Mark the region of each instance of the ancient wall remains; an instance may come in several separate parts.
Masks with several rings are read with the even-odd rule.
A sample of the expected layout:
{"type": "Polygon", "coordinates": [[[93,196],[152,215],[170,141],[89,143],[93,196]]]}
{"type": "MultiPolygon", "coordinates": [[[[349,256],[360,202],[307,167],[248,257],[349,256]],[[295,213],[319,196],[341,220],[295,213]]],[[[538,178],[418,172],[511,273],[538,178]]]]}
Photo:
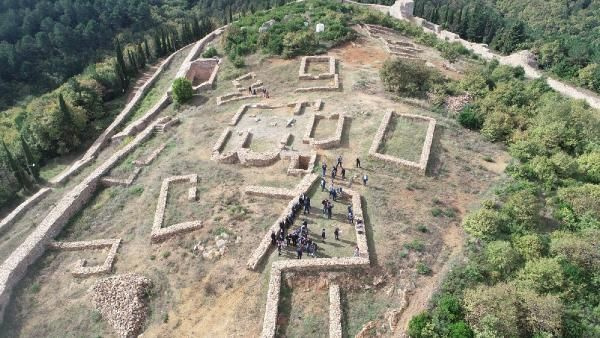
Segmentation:
{"type": "Polygon", "coordinates": [[[52,191],[52,189],[45,187],[41,189],[18,206],[10,213],[0,221],[0,234],[4,233],[9,227],[13,225],[16,220],[25,212],[29,210],[33,207],[42,199],[52,191]]]}
{"type": "Polygon", "coordinates": [[[317,157],[317,153],[313,152],[309,155],[305,155],[295,152],[286,152],[282,157],[289,158],[290,162],[287,171],[287,175],[294,176],[301,176],[312,173],[317,157]]]}
{"type": "Polygon", "coordinates": [[[428,128],[426,132],[426,136],[422,148],[419,162],[410,161],[393,156],[380,153],[378,151],[381,147],[385,134],[395,113],[392,111],[388,111],[384,116],[369,151],[369,156],[379,159],[385,162],[406,167],[410,169],[413,169],[425,175],[430,154],[436,124],[436,120],[432,118],[420,115],[406,114],[395,114],[399,117],[402,117],[408,119],[423,120],[428,122],[428,128]]]}
{"type": "Polygon", "coordinates": [[[326,86],[304,87],[295,89],[295,92],[303,92],[326,91],[334,91],[340,88],[339,76],[336,72],[336,59],[331,56],[304,56],[301,60],[299,72],[298,76],[300,80],[320,80],[333,79],[333,84],[326,86]],[[328,63],[328,72],[317,74],[310,73],[308,67],[311,62],[324,62],[328,63]]]}
{"type": "Polygon", "coordinates": [[[158,102],[140,118],[126,126],[122,131],[114,135],[111,139],[114,141],[118,141],[122,140],[127,137],[137,134],[141,130],[142,130],[166,107],[173,101],[168,94],[164,94],[158,102]]]}
{"type": "Polygon", "coordinates": [[[153,160],[157,158],[160,153],[164,150],[167,144],[168,143],[163,143],[149,154],[148,156],[144,158],[140,158],[134,161],[133,164],[137,166],[146,166],[150,164],[153,160]]]}
{"type": "Polygon", "coordinates": [[[270,237],[271,231],[277,231],[279,228],[279,223],[290,213],[295,202],[297,202],[297,197],[303,193],[307,193],[310,188],[317,180],[319,176],[315,174],[309,174],[311,175],[306,175],[292,191],[284,191],[268,187],[251,187],[250,194],[259,195],[268,197],[281,198],[285,197],[280,193],[285,193],[288,197],[293,191],[293,196],[285,209],[269,229],[258,246],[251,255],[247,263],[247,267],[251,270],[255,270],[270,249],[271,243],[271,239],[270,237]]]}
{"type": "Polygon", "coordinates": [[[341,144],[342,135],[346,117],[345,113],[332,113],[334,114],[327,115],[315,114],[310,117],[303,137],[302,142],[306,144],[311,144],[314,148],[319,149],[328,149],[332,148],[337,147],[341,144]],[[331,137],[323,139],[316,140],[313,136],[316,123],[317,123],[318,119],[337,119],[337,123],[335,133],[331,137]]]}
{"type": "Polygon", "coordinates": [[[49,248],[57,250],[73,251],[96,250],[107,248],[110,248],[106,258],[102,265],[95,266],[87,266],[87,263],[85,259],[79,259],[75,264],[71,272],[76,277],[86,277],[101,274],[106,274],[111,272],[121,240],[120,238],[116,239],[104,239],[87,241],[67,242],[49,242],[49,248]]]}
{"type": "MultiPolygon", "coordinates": [[[[132,113],[134,109],[158,78],[158,77],[171,62],[175,55],[190,45],[188,45],[175,52],[162,62],[155,72],[136,92],[134,96],[114,120],[88,149],[81,159],[55,177],[50,180],[50,184],[62,184],[71,176],[75,174],[94,160],[97,155],[111,139],[117,129],[128,117],[132,113]]],[[[178,78],[180,73],[185,74],[185,67],[189,66],[189,62],[197,56],[200,50],[202,50],[207,43],[222,34],[226,26],[218,29],[210,33],[205,37],[196,43],[184,61],[178,72],[178,78]]],[[[163,106],[155,110],[156,105],[150,110],[159,111],[167,104],[162,98],[159,103],[163,106]]],[[[135,129],[140,130],[143,124],[147,123],[150,117],[141,121],[135,129]]],[[[136,130],[132,129],[129,135],[136,130]]]]}
{"type": "Polygon", "coordinates": [[[336,284],[332,284],[329,288],[329,338],[342,338],[342,313],[340,291],[340,287],[336,284]]]}
{"type": "Polygon", "coordinates": [[[104,177],[101,180],[101,181],[103,185],[108,187],[115,186],[120,186],[127,187],[131,185],[140,172],[141,171],[141,167],[134,167],[133,172],[126,178],[104,177]]]}
{"type": "Polygon", "coordinates": [[[196,174],[190,174],[192,175],[175,176],[164,179],[162,183],[152,227],[151,238],[152,243],[156,243],[161,242],[178,234],[193,231],[202,227],[202,221],[195,221],[185,222],[163,227],[169,187],[171,183],[183,182],[187,182],[191,185],[188,191],[188,200],[192,201],[196,200],[197,188],[197,182],[198,178],[196,174]]]}
{"type": "Polygon", "coordinates": [[[209,59],[200,58],[190,63],[188,70],[185,77],[192,82],[194,92],[198,93],[204,90],[211,89],[213,88],[220,65],[222,59],[214,58],[207,58],[209,59]]]}

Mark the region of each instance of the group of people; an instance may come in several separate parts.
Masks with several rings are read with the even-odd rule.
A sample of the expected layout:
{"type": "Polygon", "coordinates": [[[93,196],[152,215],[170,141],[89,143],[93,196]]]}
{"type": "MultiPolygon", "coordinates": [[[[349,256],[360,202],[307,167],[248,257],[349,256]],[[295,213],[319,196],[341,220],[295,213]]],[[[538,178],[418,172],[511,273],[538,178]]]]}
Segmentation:
{"type": "Polygon", "coordinates": [[[266,98],[270,98],[268,90],[264,87],[258,88],[258,92],[256,88],[252,88],[252,86],[249,86],[248,89],[249,94],[253,95],[257,95],[257,92],[260,93],[261,97],[266,98]]]}
{"type": "MultiPolygon", "coordinates": [[[[311,200],[309,196],[302,193],[294,203],[290,212],[279,224],[279,230],[271,232],[271,241],[272,245],[277,247],[279,256],[284,247],[295,247],[297,258],[301,259],[304,253],[315,258],[318,247],[316,241],[309,238],[308,220],[304,220],[300,227],[289,232],[288,231],[293,224],[295,218],[300,211],[305,215],[310,214],[311,204],[311,200]]],[[[335,201],[341,196],[343,191],[341,187],[336,188],[333,183],[339,169],[343,180],[345,178],[346,170],[343,166],[343,160],[341,156],[338,156],[336,164],[332,169],[331,174],[332,182],[328,190],[329,198],[322,201],[323,213],[328,219],[332,219],[334,205],[330,198],[335,201]]],[[[322,165],[323,174],[321,178],[321,191],[326,191],[326,183],[327,165],[324,161],[322,165]]],[[[352,205],[350,203],[347,207],[347,219],[350,224],[354,224],[354,213],[352,205]]],[[[340,228],[335,226],[334,235],[335,240],[340,240],[340,228]]],[[[322,241],[325,242],[326,236],[326,231],[323,227],[321,234],[322,241]]],[[[357,169],[361,167],[360,159],[356,158],[356,165],[357,169]]],[[[355,257],[359,255],[359,248],[355,246],[354,253],[355,257]]],[[[367,183],[368,177],[364,173],[363,180],[363,185],[367,183]]],[[[268,97],[268,93],[263,87],[260,90],[268,97]]],[[[250,91],[255,93],[255,89],[249,88],[250,91]]],[[[362,220],[357,220],[358,224],[362,224],[362,220]]]]}

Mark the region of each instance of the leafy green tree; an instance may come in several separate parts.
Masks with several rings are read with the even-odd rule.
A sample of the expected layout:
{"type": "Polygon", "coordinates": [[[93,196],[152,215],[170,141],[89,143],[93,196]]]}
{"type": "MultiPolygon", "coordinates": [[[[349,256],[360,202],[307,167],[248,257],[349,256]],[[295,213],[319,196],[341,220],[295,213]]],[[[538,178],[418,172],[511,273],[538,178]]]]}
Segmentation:
{"type": "Polygon", "coordinates": [[[13,156],[6,145],[4,141],[2,141],[2,146],[4,150],[9,165],[12,171],[20,186],[28,190],[30,190],[32,187],[26,175],[22,169],[20,165],[18,165],[13,156]]]}
{"type": "Polygon", "coordinates": [[[543,256],[545,249],[545,245],[539,235],[533,234],[528,234],[520,236],[513,238],[513,246],[518,253],[527,261],[537,259],[543,256]]]}
{"type": "Polygon", "coordinates": [[[564,278],[561,266],[557,258],[539,258],[541,259],[526,262],[525,266],[519,273],[518,279],[519,283],[525,287],[536,291],[540,293],[554,292],[560,290],[564,283],[564,278]]]}
{"type": "Polygon", "coordinates": [[[469,214],[463,221],[462,225],[466,232],[475,237],[483,240],[490,241],[496,239],[499,234],[504,230],[505,219],[498,211],[486,208],[482,208],[469,214]]]}
{"type": "Polygon", "coordinates": [[[525,289],[519,291],[525,314],[525,319],[527,330],[530,334],[535,336],[540,335],[550,335],[556,337],[561,336],[562,330],[563,305],[559,297],[555,295],[540,295],[530,290],[525,289]]]}
{"type": "Polygon", "coordinates": [[[535,191],[527,190],[521,190],[510,195],[503,207],[503,209],[509,216],[512,232],[522,233],[536,229],[539,221],[541,210],[541,205],[535,191]]]}
{"type": "Polygon", "coordinates": [[[588,181],[595,183],[600,183],[600,151],[595,151],[584,154],[577,158],[577,162],[581,173],[588,181]]]}
{"type": "Polygon", "coordinates": [[[386,60],[380,71],[380,76],[386,89],[399,95],[408,96],[419,96],[424,94],[430,87],[432,83],[437,81],[437,74],[420,62],[400,59],[386,60]]]}
{"type": "Polygon", "coordinates": [[[487,244],[485,250],[485,257],[491,271],[492,277],[495,279],[500,279],[507,276],[518,267],[518,265],[520,258],[517,252],[512,247],[510,243],[506,241],[494,241],[487,244]]]}
{"type": "Polygon", "coordinates": [[[515,286],[511,284],[499,283],[490,287],[482,285],[475,288],[466,290],[464,296],[464,305],[466,312],[466,318],[468,323],[474,330],[476,335],[488,337],[488,335],[503,337],[516,337],[521,336],[520,321],[520,315],[519,298],[515,286]]]}
{"type": "Polygon", "coordinates": [[[411,318],[408,327],[408,335],[412,338],[423,338],[427,337],[423,334],[425,328],[431,323],[431,318],[427,312],[423,312],[411,318]]]}
{"type": "Polygon", "coordinates": [[[173,83],[173,97],[175,101],[179,103],[183,103],[187,101],[192,98],[193,94],[192,82],[185,78],[176,78],[173,83]]]}

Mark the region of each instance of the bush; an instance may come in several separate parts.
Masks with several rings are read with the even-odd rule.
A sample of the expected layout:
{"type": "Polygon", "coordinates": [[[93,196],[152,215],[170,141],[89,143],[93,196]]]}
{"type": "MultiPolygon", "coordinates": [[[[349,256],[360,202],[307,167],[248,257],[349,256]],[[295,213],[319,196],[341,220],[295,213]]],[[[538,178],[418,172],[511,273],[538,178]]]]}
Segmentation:
{"type": "Polygon", "coordinates": [[[422,62],[416,61],[397,59],[386,60],[380,72],[380,77],[384,83],[385,89],[399,95],[415,97],[422,96],[438,78],[438,74],[427,67],[422,62]]]}
{"type": "Polygon", "coordinates": [[[238,68],[242,68],[246,65],[245,64],[244,58],[238,55],[232,55],[234,56],[230,56],[230,60],[234,66],[234,67],[238,68]]]}
{"type": "Polygon", "coordinates": [[[417,273],[418,273],[422,275],[427,275],[431,273],[433,271],[427,265],[421,262],[418,262],[416,266],[417,273]]]}
{"type": "Polygon", "coordinates": [[[483,123],[483,119],[478,113],[475,107],[471,105],[466,105],[460,112],[457,118],[458,122],[464,127],[473,130],[478,130],[482,127],[483,123]]]}
{"type": "Polygon", "coordinates": [[[408,326],[408,335],[412,338],[416,338],[427,337],[423,333],[424,329],[431,323],[431,319],[430,315],[426,312],[422,312],[411,319],[408,326]]]}
{"type": "Polygon", "coordinates": [[[173,83],[173,99],[178,103],[183,103],[189,100],[193,95],[193,90],[191,81],[185,78],[177,78],[173,83]]]}
{"type": "Polygon", "coordinates": [[[504,218],[498,211],[487,209],[481,209],[471,213],[463,220],[463,227],[467,233],[477,238],[485,240],[493,240],[503,231],[504,218]]]}
{"type": "Polygon", "coordinates": [[[202,57],[205,58],[212,58],[219,55],[215,47],[209,47],[209,48],[205,50],[202,54],[202,57]]]}

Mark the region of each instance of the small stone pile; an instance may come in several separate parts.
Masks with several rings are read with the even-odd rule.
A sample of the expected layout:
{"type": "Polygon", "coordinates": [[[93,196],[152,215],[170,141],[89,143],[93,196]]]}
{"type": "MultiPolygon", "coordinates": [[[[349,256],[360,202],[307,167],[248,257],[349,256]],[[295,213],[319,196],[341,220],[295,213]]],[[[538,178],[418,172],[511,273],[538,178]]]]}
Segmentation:
{"type": "Polygon", "coordinates": [[[447,108],[449,112],[456,113],[460,112],[472,99],[471,95],[467,93],[467,94],[460,95],[456,96],[451,96],[447,98],[445,103],[447,108]]]}
{"type": "Polygon", "coordinates": [[[106,278],[101,280],[92,287],[92,300],[95,307],[101,314],[113,327],[120,337],[135,337],[141,330],[147,314],[148,308],[145,298],[147,292],[152,286],[151,280],[141,275],[131,273],[106,278]]]}
{"type": "MultiPolygon", "coordinates": [[[[224,232],[214,237],[214,245],[203,245],[202,243],[198,243],[194,248],[194,252],[201,254],[204,259],[211,260],[215,260],[219,258],[224,255],[227,250],[227,244],[231,243],[233,240],[228,233],[224,232]]],[[[235,243],[237,244],[241,241],[241,237],[237,236],[235,238],[235,243]]]]}

